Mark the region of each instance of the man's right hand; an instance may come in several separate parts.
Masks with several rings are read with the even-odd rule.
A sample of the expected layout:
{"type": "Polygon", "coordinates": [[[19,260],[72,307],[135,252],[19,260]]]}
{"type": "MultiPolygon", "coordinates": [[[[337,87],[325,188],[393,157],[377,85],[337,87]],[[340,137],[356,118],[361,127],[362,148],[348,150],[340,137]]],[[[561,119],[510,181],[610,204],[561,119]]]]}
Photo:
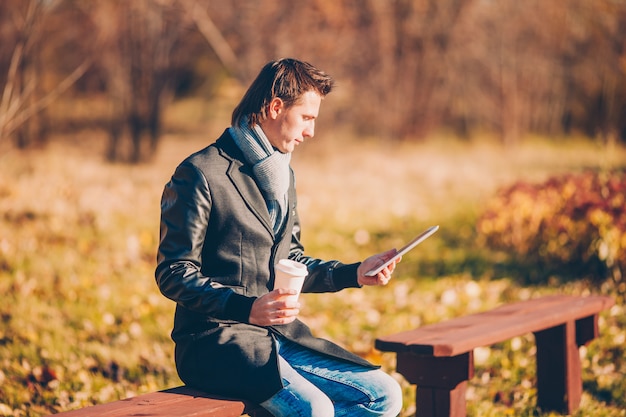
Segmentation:
{"type": "Polygon", "coordinates": [[[249,323],[260,326],[266,326],[287,324],[293,322],[299,313],[300,303],[284,296],[297,294],[297,290],[287,289],[276,289],[256,299],[252,305],[249,318],[249,323]]]}

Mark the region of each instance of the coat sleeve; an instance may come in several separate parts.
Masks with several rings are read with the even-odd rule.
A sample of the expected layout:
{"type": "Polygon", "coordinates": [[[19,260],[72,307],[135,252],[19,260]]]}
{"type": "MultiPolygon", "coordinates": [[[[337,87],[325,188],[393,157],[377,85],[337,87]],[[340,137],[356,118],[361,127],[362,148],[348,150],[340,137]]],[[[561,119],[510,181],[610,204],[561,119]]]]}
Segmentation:
{"type": "Polygon", "coordinates": [[[250,311],[255,298],[238,294],[201,273],[202,251],[211,211],[211,199],[207,181],[203,174],[191,164],[181,164],[176,170],[163,192],[161,203],[160,238],[155,275],[157,284],[163,295],[188,309],[220,319],[248,322],[250,311]]]}
{"type": "Polygon", "coordinates": [[[356,288],[360,287],[357,280],[357,269],[360,263],[346,264],[336,260],[326,261],[308,256],[304,255],[304,248],[300,240],[301,229],[298,215],[296,211],[294,225],[292,231],[290,251],[289,258],[302,263],[306,265],[308,269],[308,275],[303,286],[302,292],[318,293],[323,292],[336,292],[346,288],[356,288]]]}

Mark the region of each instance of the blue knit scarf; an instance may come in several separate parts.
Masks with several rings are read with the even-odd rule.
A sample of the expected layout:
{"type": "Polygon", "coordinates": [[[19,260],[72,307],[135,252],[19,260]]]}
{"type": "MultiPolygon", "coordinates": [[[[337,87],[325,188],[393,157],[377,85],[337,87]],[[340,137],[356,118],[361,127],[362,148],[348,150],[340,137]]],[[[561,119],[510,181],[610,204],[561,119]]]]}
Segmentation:
{"type": "Polygon", "coordinates": [[[286,217],[287,195],[290,182],[290,165],[291,153],[284,154],[273,148],[260,126],[255,124],[252,129],[248,125],[248,118],[244,117],[238,126],[230,126],[229,132],[246,159],[252,165],[256,181],[264,196],[273,226],[274,233],[278,234],[286,217]]]}

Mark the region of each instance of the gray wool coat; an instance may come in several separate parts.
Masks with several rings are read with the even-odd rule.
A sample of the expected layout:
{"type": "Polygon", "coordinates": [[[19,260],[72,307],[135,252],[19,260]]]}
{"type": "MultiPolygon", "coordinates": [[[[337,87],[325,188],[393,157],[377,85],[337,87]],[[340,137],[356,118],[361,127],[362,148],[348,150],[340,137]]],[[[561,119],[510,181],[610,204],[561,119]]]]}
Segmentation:
{"type": "Polygon", "coordinates": [[[344,264],[337,261],[325,261],[305,256],[301,242],[293,171],[289,191],[289,211],[283,231],[277,236],[273,232],[266,203],[253,177],[251,166],[244,161],[243,155],[226,129],[216,142],[190,156],[179,165],[164,189],[161,204],[160,238],[155,275],[161,293],[177,303],[172,338],[176,344],[175,357],[179,377],[188,385],[213,394],[246,399],[260,403],[282,389],[274,337],[278,335],[323,354],[371,368],[375,366],[329,341],[314,337],[307,326],[299,320],[287,325],[262,327],[249,324],[248,319],[253,300],[273,289],[273,266],[280,258],[289,258],[306,264],[309,272],[301,292],[335,292],[345,288],[358,287],[356,270],[359,264],[344,264]]]}

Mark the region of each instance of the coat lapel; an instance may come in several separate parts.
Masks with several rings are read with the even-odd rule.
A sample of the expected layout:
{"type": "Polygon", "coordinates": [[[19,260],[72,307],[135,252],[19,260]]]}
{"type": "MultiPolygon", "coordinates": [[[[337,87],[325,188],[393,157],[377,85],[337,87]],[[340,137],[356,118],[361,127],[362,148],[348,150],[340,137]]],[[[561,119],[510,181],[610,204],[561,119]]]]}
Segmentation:
{"type": "Polygon", "coordinates": [[[247,206],[261,222],[268,231],[273,235],[273,231],[268,210],[265,200],[256,183],[248,166],[232,161],[229,167],[227,174],[247,206]]]}
{"type": "Polygon", "coordinates": [[[244,164],[244,158],[242,153],[236,146],[233,140],[227,130],[217,141],[220,151],[224,157],[231,161],[226,174],[238,192],[247,207],[258,219],[273,237],[273,229],[271,223],[269,214],[265,200],[258,186],[255,181],[251,168],[248,164],[244,164]]]}
{"type": "Polygon", "coordinates": [[[230,160],[230,163],[226,174],[238,191],[241,197],[247,206],[276,240],[282,240],[285,234],[292,229],[295,215],[296,206],[295,179],[293,171],[290,168],[291,184],[288,191],[288,201],[285,225],[277,238],[274,234],[266,202],[256,182],[250,165],[243,162],[244,160],[243,154],[235,144],[227,130],[218,140],[223,156],[230,160]]]}

